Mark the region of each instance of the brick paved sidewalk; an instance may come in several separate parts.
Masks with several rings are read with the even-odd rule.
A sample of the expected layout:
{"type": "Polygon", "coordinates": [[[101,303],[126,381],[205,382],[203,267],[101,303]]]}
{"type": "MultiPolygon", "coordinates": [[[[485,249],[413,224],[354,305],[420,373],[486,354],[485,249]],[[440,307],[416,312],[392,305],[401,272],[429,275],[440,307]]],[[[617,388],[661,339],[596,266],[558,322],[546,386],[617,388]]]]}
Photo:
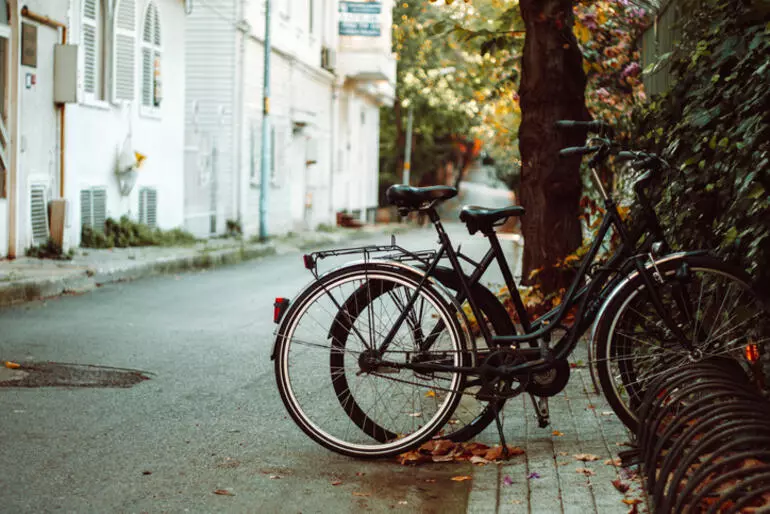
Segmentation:
{"type": "MultiPolygon", "coordinates": [[[[570,382],[564,391],[550,400],[551,427],[539,428],[529,396],[524,394],[507,403],[505,410],[505,435],[508,443],[522,448],[527,452],[503,464],[474,467],[473,484],[467,512],[474,514],[574,513],[625,514],[632,508],[621,500],[639,498],[643,502],[637,506],[639,513],[650,512],[638,480],[625,480],[633,470],[624,470],[606,462],[616,458],[618,452],[627,449],[621,444],[630,440],[630,433],[613,413],[601,393],[595,392],[588,368],[582,364],[587,362],[584,342],[573,353],[570,382]],[[621,478],[632,487],[625,495],[616,490],[611,481],[621,478]],[[592,462],[581,462],[574,457],[578,454],[593,454],[599,459],[592,462]],[[577,471],[581,468],[589,469],[595,474],[589,476],[577,471]]],[[[477,440],[489,444],[500,444],[495,427],[491,425],[477,440]]]]}

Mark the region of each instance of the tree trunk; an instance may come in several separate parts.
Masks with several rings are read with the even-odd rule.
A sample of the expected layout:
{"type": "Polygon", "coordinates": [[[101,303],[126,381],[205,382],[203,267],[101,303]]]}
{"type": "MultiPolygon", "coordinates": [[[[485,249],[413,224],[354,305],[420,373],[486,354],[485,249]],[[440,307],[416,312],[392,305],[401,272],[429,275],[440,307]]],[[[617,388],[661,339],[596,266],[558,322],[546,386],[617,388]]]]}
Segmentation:
{"type": "Polygon", "coordinates": [[[403,171],[405,147],[405,140],[406,142],[405,132],[403,127],[402,110],[401,104],[399,100],[397,100],[394,105],[394,109],[396,132],[396,183],[400,184],[403,171]]]}
{"type": "Polygon", "coordinates": [[[586,78],[582,66],[582,56],[572,29],[574,23],[573,0],[520,0],[520,8],[526,31],[523,53],[520,95],[522,118],[519,135],[519,144],[522,161],[521,178],[521,202],[527,213],[522,219],[522,228],[525,245],[523,253],[523,277],[525,283],[539,283],[546,293],[554,292],[568,284],[573,276],[553,267],[556,262],[573,252],[580,246],[582,238],[579,217],[579,203],[582,191],[579,169],[580,158],[560,159],[558,155],[559,148],[584,144],[582,131],[557,132],[553,123],[559,119],[588,120],[589,115],[585,105],[586,78]],[[528,280],[530,272],[542,268],[541,272],[532,280],[528,280]]]}

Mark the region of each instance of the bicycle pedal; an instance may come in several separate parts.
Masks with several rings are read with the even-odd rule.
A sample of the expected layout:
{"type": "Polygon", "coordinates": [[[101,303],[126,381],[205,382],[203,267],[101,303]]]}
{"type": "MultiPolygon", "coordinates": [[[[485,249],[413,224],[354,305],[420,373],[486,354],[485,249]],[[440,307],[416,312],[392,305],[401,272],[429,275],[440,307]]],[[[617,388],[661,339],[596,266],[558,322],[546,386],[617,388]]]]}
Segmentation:
{"type": "Polygon", "coordinates": [[[545,428],[549,426],[550,424],[550,418],[548,417],[544,418],[538,417],[538,424],[539,428],[545,428]]]}

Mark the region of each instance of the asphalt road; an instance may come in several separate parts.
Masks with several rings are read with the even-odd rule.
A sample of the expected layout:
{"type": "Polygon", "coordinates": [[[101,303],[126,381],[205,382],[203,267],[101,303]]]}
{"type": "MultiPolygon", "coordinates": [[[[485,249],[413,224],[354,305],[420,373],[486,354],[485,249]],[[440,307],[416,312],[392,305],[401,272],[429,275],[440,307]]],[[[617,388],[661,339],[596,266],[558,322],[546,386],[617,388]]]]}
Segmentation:
{"type": "MultiPolygon", "coordinates": [[[[392,461],[360,461],[339,456],[313,443],[289,420],[276,390],[270,353],[272,342],[272,306],[275,296],[291,296],[310,280],[298,254],[289,254],[206,272],[166,276],[107,286],[88,294],[38,302],[0,311],[0,360],[39,361],[113,366],[146,371],[151,378],[128,388],[0,388],[0,512],[368,512],[466,512],[470,483],[450,481],[453,476],[473,473],[469,464],[448,463],[409,468],[392,461]],[[233,496],[213,494],[218,489],[229,489],[233,496]]],[[[409,248],[424,249],[434,241],[432,227],[399,235],[399,241],[409,248]]],[[[459,225],[450,230],[471,254],[480,254],[486,246],[484,238],[469,238],[459,225]]],[[[385,243],[381,237],[361,243],[385,243]]]]}

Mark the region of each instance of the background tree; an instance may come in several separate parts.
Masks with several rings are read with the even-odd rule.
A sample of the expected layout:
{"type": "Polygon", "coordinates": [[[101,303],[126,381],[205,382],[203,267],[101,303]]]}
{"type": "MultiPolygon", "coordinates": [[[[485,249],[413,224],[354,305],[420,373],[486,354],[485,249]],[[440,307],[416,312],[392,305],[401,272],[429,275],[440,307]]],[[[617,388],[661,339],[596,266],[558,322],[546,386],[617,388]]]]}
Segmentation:
{"type": "Polygon", "coordinates": [[[526,32],[522,58],[522,74],[519,92],[521,105],[522,120],[519,132],[519,145],[522,161],[521,184],[521,203],[528,211],[522,222],[524,240],[523,267],[525,275],[533,270],[542,269],[537,278],[545,290],[551,291],[564,286],[569,278],[553,265],[579,248],[582,241],[581,225],[579,219],[579,204],[582,193],[579,158],[559,159],[558,152],[562,147],[582,144],[585,137],[583,131],[574,131],[570,134],[557,133],[553,123],[559,119],[586,120],[590,118],[585,102],[586,77],[583,68],[583,58],[572,30],[574,25],[573,0],[521,0],[519,4],[526,32]]]}

